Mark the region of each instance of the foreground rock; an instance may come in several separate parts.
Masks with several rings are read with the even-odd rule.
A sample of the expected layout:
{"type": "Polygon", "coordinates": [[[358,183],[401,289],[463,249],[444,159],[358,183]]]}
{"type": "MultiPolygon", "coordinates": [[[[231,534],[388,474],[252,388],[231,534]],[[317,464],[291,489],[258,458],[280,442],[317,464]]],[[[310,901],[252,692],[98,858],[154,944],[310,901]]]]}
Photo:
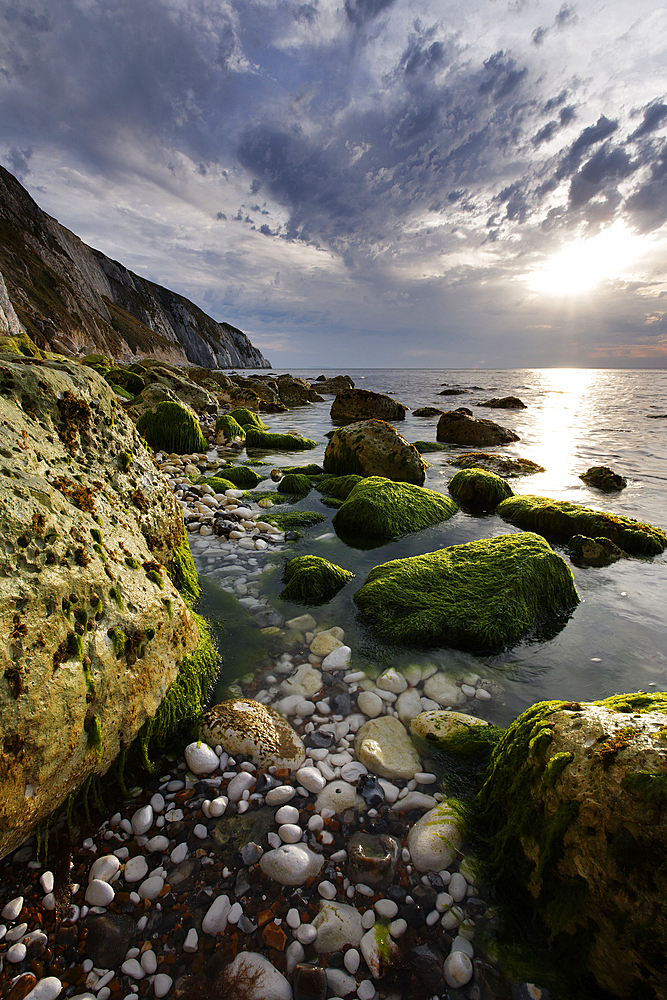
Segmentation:
{"type": "Polygon", "coordinates": [[[374,419],[392,421],[405,419],[406,407],[387,395],[362,389],[348,388],[338,394],[333,402],[330,415],[333,422],[345,424],[361,420],[374,419]]]}
{"type": "Polygon", "coordinates": [[[425,478],[425,465],[417,449],[384,420],[362,420],[336,430],[327,445],[323,462],[325,472],[335,476],[359,475],[363,477],[382,476],[394,481],[413,483],[419,486],[423,485],[425,478]]]}
{"type": "Polygon", "coordinates": [[[216,705],[203,714],[201,732],[204,739],[213,746],[220,744],[230,754],[246,754],[256,765],[264,767],[273,766],[295,770],[299,768],[305,759],[305,750],[301,739],[287,721],[275,710],[254,700],[237,698],[216,705]]]}
{"type": "Polygon", "coordinates": [[[382,539],[397,537],[431,526],[449,519],[458,509],[455,503],[441,494],[413,484],[397,483],[382,477],[375,476],[363,479],[355,485],[333,518],[333,525],[340,536],[382,539]]]}
{"type": "Polygon", "coordinates": [[[566,501],[559,501],[537,496],[524,495],[508,498],[498,506],[497,513],[505,520],[527,530],[538,531],[554,541],[567,541],[575,535],[583,535],[591,538],[606,537],[627,554],[648,556],[660,554],[667,546],[667,534],[660,528],[625,517],[595,510],[566,501]]]}
{"type": "Polygon", "coordinates": [[[444,413],[439,419],[436,432],[437,441],[461,444],[482,445],[492,445],[505,444],[519,440],[519,436],[513,431],[487,419],[477,419],[461,409],[444,413]]]}
{"type": "Polygon", "coordinates": [[[476,510],[493,511],[502,500],[512,495],[512,491],[505,480],[493,473],[480,468],[461,469],[453,478],[448,485],[449,491],[457,502],[476,510]]]}
{"type": "Polygon", "coordinates": [[[667,727],[667,694],[617,695],[602,702],[582,703],[557,701],[537,703],[513,723],[496,746],[480,798],[485,822],[490,826],[494,866],[506,889],[516,898],[517,878],[535,901],[535,916],[545,925],[556,947],[578,947],[584,955],[571,967],[585,966],[601,987],[616,997],[665,996],[667,989],[664,955],[667,951],[667,913],[664,906],[664,877],[660,865],[667,846],[667,765],[664,738],[667,727]]]}
{"type": "Polygon", "coordinates": [[[0,363],[0,409],[4,430],[0,483],[0,617],[6,628],[1,654],[0,723],[4,739],[0,762],[0,856],[22,841],[31,827],[54,809],[91,774],[104,774],[123,746],[128,746],[149,716],[153,716],[183,661],[199,644],[198,626],[171,580],[195,598],[198,585],[178,505],[108,384],[89,368],[75,364],[16,362],[4,358],[0,363]]]}
{"type": "Polygon", "coordinates": [[[297,556],[289,561],[285,568],[282,579],[286,586],[280,594],[281,599],[314,606],[326,603],[354,577],[353,573],[335,565],[323,558],[312,555],[297,556]]]}
{"type": "Polygon", "coordinates": [[[447,869],[458,856],[464,840],[464,825],[461,813],[452,799],[440,804],[422,816],[420,820],[411,827],[408,836],[408,847],[413,862],[417,870],[424,872],[430,871],[437,872],[447,869]]]}
{"type": "Polygon", "coordinates": [[[385,640],[419,646],[447,644],[459,648],[477,651],[499,651],[534,633],[545,619],[553,619],[573,609],[579,601],[570,569],[541,536],[526,532],[453,546],[420,556],[395,560],[375,567],[369,574],[364,585],[354,596],[354,600],[385,640]]]}

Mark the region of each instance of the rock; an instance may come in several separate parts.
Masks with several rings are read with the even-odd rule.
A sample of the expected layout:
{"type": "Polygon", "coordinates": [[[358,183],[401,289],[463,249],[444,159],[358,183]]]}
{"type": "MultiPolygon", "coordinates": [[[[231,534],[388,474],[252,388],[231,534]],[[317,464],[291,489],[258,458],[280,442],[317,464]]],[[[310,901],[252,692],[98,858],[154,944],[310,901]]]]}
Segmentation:
{"type": "Polygon", "coordinates": [[[209,774],[218,769],[219,759],[214,750],[205,743],[198,741],[188,745],[185,749],[184,754],[187,765],[190,771],[196,775],[204,775],[209,774]]]}
{"type": "Polygon", "coordinates": [[[136,923],[129,915],[115,913],[93,914],[89,913],[83,923],[87,930],[84,954],[91,959],[96,967],[107,969],[112,969],[120,966],[130,946],[130,942],[136,932],[136,923]]]}
{"type": "Polygon", "coordinates": [[[351,657],[351,647],[344,645],[337,647],[325,657],[321,664],[322,670],[328,672],[346,669],[349,665],[351,657]]]}
{"type": "Polygon", "coordinates": [[[216,705],[203,714],[201,731],[204,739],[214,746],[220,744],[233,755],[240,754],[248,755],[256,765],[264,767],[273,766],[297,770],[305,758],[305,750],[300,738],[286,720],[273,709],[250,699],[237,698],[216,705]]]}
{"type": "MultiPolygon", "coordinates": [[[[21,843],[34,825],[48,815],[92,774],[105,774],[122,747],[130,745],[147,718],[154,716],[184,661],[198,688],[210,669],[211,680],[218,666],[209,642],[200,637],[196,621],[171,579],[195,600],[199,587],[177,502],[108,384],[91,368],[71,362],[17,363],[4,359],[0,393],[0,419],[21,442],[21,461],[0,455],[0,529],[5,545],[0,553],[0,618],[10,624],[11,644],[6,644],[0,705],[0,725],[6,750],[0,756],[0,857],[21,843]],[[210,665],[202,656],[206,645],[212,657],[210,665]]],[[[172,706],[177,722],[183,722],[183,707],[172,706]]],[[[164,714],[154,732],[163,732],[164,714]]]]}
{"type": "Polygon", "coordinates": [[[349,809],[353,809],[360,813],[367,811],[367,805],[363,798],[356,793],[354,786],[344,780],[329,782],[318,795],[316,802],[316,811],[321,813],[322,809],[330,809],[339,815],[349,809]]]}
{"type": "Polygon", "coordinates": [[[297,781],[304,788],[310,792],[316,794],[322,791],[325,787],[326,781],[319,769],[316,767],[309,766],[301,768],[297,771],[295,777],[297,781]]]}
{"type": "Polygon", "coordinates": [[[172,986],[173,982],[172,978],[168,974],[160,973],[155,976],[153,983],[154,994],[158,999],[166,996],[172,986]]]}
{"type": "Polygon", "coordinates": [[[392,667],[385,670],[377,679],[376,685],[379,689],[391,692],[396,694],[400,694],[406,690],[408,685],[407,679],[394,668],[392,667]]]}
{"type": "Polygon", "coordinates": [[[592,486],[605,492],[613,492],[623,490],[627,485],[627,479],[619,474],[615,473],[611,468],[603,466],[595,466],[590,468],[578,477],[588,485],[592,486]]]}
{"type": "Polygon", "coordinates": [[[459,471],[448,484],[449,491],[458,503],[476,511],[493,511],[501,501],[514,494],[505,480],[494,473],[480,468],[470,468],[459,471]]]}
{"type": "MultiPolygon", "coordinates": [[[[355,978],[342,970],[328,966],[326,970],[327,982],[327,986],[331,997],[335,997],[342,998],[356,993],[357,986],[355,978]]],[[[350,949],[345,953],[345,957],[353,953],[358,954],[355,949],[350,949]]]]}
{"type": "Polygon", "coordinates": [[[278,377],[276,380],[277,387],[281,402],[290,408],[295,406],[306,405],[311,402],[316,402],[323,401],[323,397],[306,381],[292,376],[287,373],[278,377]]]}
{"type": "Polygon", "coordinates": [[[108,906],[113,900],[115,896],[115,891],[107,882],[100,879],[93,879],[89,884],[85,893],[85,901],[91,906],[108,906]]]}
{"type": "Polygon", "coordinates": [[[444,411],[438,408],[430,406],[419,408],[412,411],[413,416],[426,417],[440,416],[444,411]]]}
{"type": "Polygon", "coordinates": [[[325,1000],[327,989],[327,975],[325,969],[320,966],[303,963],[299,963],[295,968],[292,979],[294,994],[294,1000],[325,1000]]]}
{"type": "MultiPolygon", "coordinates": [[[[361,796],[369,808],[379,809],[385,800],[392,801],[391,797],[387,790],[390,789],[398,796],[398,790],[397,786],[384,782],[373,775],[366,773],[357,778],[357,788],[361,796]]],[[[341,769],[341,775],[343,775],[343,769],[341,769]]]]}
{"type": "Polygon", "coordinates": [[[344,631],[335,627],[332,629],[324,630],[317,633],[310,644],[309,648],[311,653],[317,656],[325,657],[335,649],[343,645],[344,631]]]}
{"type": "MultiPolygon", "coordinates": [[[[113,877],[120,869],[120,861],[115,855],[111,854],[100,857],[96,860],[91,867],[88,878],[89,883],[96,879],[110,882],[113,877]]],[[[49,892],[54,888],[52,884],[49,892]]]]}
{"type": "Polygon", "coordinates": [[[131,819],[132,830],[135,836],[141,836],[148,832],[153,824],[154,818],[154,814],[151,804],[146,804],[135,811],[131,819]]]}
{"type": "Polygon", "coordinates": [[[362,927],[360,914],[355,907],[333,901],[321,900],[318,914],[312,919],[312,925],[317,931],[314,947],[318,953],[328,953],[341,950],[347,945],[354,947],[358,946],[364,933],[362,927]]]}
{"type": "Polygon", "coordinates": [[[337,394],[349,388],[354,389],[354,383],[351,377],[347,375],[340,375],[329,378],[319,377],[316,381],[316,388],[319,393],[330,394],[337,394]]]}
{"type": "Polygon", "coordinates": [[[447,520],[458,510],[456,504],[441,494],[411,483],[397,482],[378,476],[371,476],[362,480],[354,487],[333,518],[333,526],[342,538],[385,539],[402,536],[447,520]]]}
{"type": "Polygon", "coordinates": [[[415,791],[410,791],[407,795],[402,798],[397,800],[391,807],[393,811],[399,813],[414,810],[419,810],[423,812],[432,809],[436,804],[436,800],[434,796],[415,791]]]}
{"type": "Polygon", "coordinates": [[[477,419],[462,410],[446,411],[439,419],[436,431],[436,441],[460,444],[487,445],[498,445],[520,440],[519,436],[513,431],[487,419],[477,419]]]}
{"type": "Polygon", "coordinates": [[[441,672],[437,672],[424,682],[424,695],[432,700],[445,707],[452,707],[462,705],[466,703],[466,698],[460,688],[445,674],[441,672]]]}
{"type": "Polygon", "coordinates": [[[660,528],[618,515],[596,510],[566,501],[560,501],[538,496],[522,495],[506,499],[496,508],[499,516],[525,530],[538,530],[546,537],[556,541],[565,541],[578,534],[592,538],[607,537],[623,551],[633,555],[649,556],[659,554],[667,547],[667,534],[660,528]]]}
{"type": "Polygon", "coordinates": [[[128,859],[125,865],[123,876],[126,883],[133,883],[142,881],[148,873],[148,865],[145,858],[141,855],[128,859]]]}
{"type": "Polygon", "coordinates": [[[365,962],[374,979],[378,979],[385,974],[398,957],[399,949],[396,943],[388,933],[385,926],[381,924],[377,924],[363,935],[360,944],[360,949],[365,962]]]}
{"type": "Polygon", "coordinates": [[[303,632],[312,631],[316,626],[316,620],[311,614],[305,614],[291,619],[285,622],[286,627],[292,629],[303,632]]]}
{"type": "Polygon", "coordinates": [[[317,442],[311,439],[305,438],[298,434],[285,434],[264,432],[249,424],[246,428],[246,450],[270,451],[281,450],[289,451],[306,450],[317,447],[317,442]]]}
{"type": "Polygon", "coordinates": [[[452,805],[445,801],[423,815],[411,828],[408,834],[408,848],[414,865],[418,871],[425,872],[430,871],[439,872],[448,868],[457,857],[463,844],[463,824],[460,816],[452,805]]]}
{"type": "Polygon", "coordinates": [[[448,750],[462,747],[462,737],[470,734],[471,730],[488,729],[489,723],[477,717],[457,712],[447,712],[435,710],[419,713],[410,724],[410,732],[417,741],[422,741],[426,744],[430,744],[442,750],[448,750]]]}
{"type": "Polygon", "coordinates": [[[171,401],[162,401],[153,409],[145,409],[137,421],[137,430],[154,450],[161,450],[183,454],[206,451],[207,445],[194,411],[180,403],[171,401]]]}
{"type": "Polygon", "coordinates": [[[353,573],[338,566],[321,557],[308,554],[295,557],[288,562],[283,573],[282,580],[286,585],[279,595],[281,599],[295,603],[303,603],[311,606],[320,605],[328,602],[354,577],[353,573]]]}
{"type": "Polygon", "coordinates": [[[354,594],[354,601],[386,641],[422,646],[445,645],[482,652],[499,651],[534,633],[545,619],[559,619],[564,624],[563,614],[575,607],[579,600],[571,572],[565,563],[539,535],[526,532],[452,546],[423,555],[387,562],[372,569],[361,589],[354,594]]]}
{"type": "Polygon", "coordinates": [[[222,894],[213,901],[207,911],[202,921],[201,928],[203,933],[213,936],[224,933],[227,927],[227,918],[231,909],[231,905],[228,895],[222,894]]]}
{"type": "Polygon", "coordinates": [[[243,1000],[292,1000],[293,996],[291,987],[283,975],[263,955],[253,952],[242,952],[229,964],[225,966],[217,982],[217,995],[221,997],[243,997],[243,1000]]]}
{"type": "Polygon", "coordinates": [[[348,424],[363,420],[374,419],[385,421],[404,420],[407,408],[388,395],[361,389],[347,388],[340,392],[336,397],[332,405],[330,413],[332,422],[340,424],[348,424]]]}
{"type": "Polygon", "coordinates": [[[526,405],[518,397],[511,395],[503,397],[494,397],[488,400],[476,404],[477,406],[484,407],[510,409],[527,409],[526,405]]]}
{"type": "Polygon", "coordinates": [[[444,975],[447,985],[451,987],[460,987],[465,985],[472,979],[473,973],[473,964],[468,955],[460,951],[452,951],[445,961],[444,966],[444,975]]]}
{"type": "Polygon", "coordinates": [[[321,672],[308,663],[303,663],[298,666],[295,671],[284,680],[280,685],[280,691],[284,696],[297,695],[303,698],[310,698],[316,694],[321,689],[323,681],[321,672]]]}
{"type": "Polygon", "coordinates": [[[666,984],[663,956],[667,949],[667,917],[662,880],[655,867],[655,859],[664,856],[667,839],[667,767],[663,739],[667,728],[667,693],[615,695],[601,702],[585,703],[559,701],[541,702],[524,712],[509,728],[495,750],[480,797],[483,821],[491,832],[491,859],[504,893],[518,877],[535,901],[534,912],[525,916],[545,926],[556,948],[576,935],[584,945],[581,970],[588,968],[601,988],[616,997],[662,995],[666,984]]]}
{"type": "Polygon", "coordinates": [[[55,1000],[60,994],[63,988],[63,984],[59,978],[54,976],[48,976],[39,980],[31,991],[26,994],[26,1000],[55,1000]]]}
{"type": "Polygon", "coordinates": [[[508,478],[545,472],[545,468],[528,459],[498,454],[491,454],[483,452],[467,452],[449,459],[450,464],[465,468],[479,467],[503,477],[508,478]]]}
{"type": "Polygon", "coordinates": [[[260,859],[259,864],[264,874],[283,885],[295,886],[304,884],[307,879],[318,874],[324,862],[323,856],[315,854],[302,844],[285,844],[278,848],[264,853],[260,859]]]}
{"type": "Polygon", "coordinates": [[[378,420],[364,420],[335,430],[327,446],[323,462],[324,471],[335,476],[359,475],[363,477],[380,476],[395,481],[423,485],[425,477],[425,466],[418,451],[389,424],[378,420]]]}
{"type": "Polygon", "coordinates": [[[355,750],[358,758],[371,772],[389,780],[396,779],[410,780],[420,768],[419,756],[403,724],[395,716],[384,716],[367,721],[357,732],[355,739],[355,750]]]}
{"type": "Polygon", "coordinates": [[[589,538],[583,535],[573,535],[568,542],[568,548],[573,562],[599,567],[609,565],[623,557],[623,551],[609,539],[604,537],[596,538],[589,538]]]}
{"type": "Polygon", "coordinates": [[[418,715],[422,712],[421,698],[418,691],[414,688],[409,688],[398,697],[395,707],[401,722],[406,726],[418,715]]]}
{"type": "Polygon", "coordinates": [[[394,837],[386,834],[375,835],[362,833],[354,833],[348,843],[348,874],[350,881],[354,884],[360,883],[365,884],[376,890],[385,890],[392,884],[400,851],[400,845],[394,837]]]}
{"type": "MultiPolygon", "coordinates": [[[[360,711],[370,718],[377,718],[381,713],[384,702],[378,695],[371,691],[360,691],[357,697],[357,703],[360,711]]],[[[418,695],[417,700],[421,706],[418,695]]]]}

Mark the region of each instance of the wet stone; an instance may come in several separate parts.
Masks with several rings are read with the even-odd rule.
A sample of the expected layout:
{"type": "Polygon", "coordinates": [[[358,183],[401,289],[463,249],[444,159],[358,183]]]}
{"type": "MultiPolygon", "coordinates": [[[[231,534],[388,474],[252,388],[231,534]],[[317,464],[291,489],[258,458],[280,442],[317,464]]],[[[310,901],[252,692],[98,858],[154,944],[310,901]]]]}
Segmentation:
{"type": "Polygon", "coordinates": [[[325,971],[321,966],[299,963],[294,970],[292,982],[294,993],[294,1000],[325,1000],[327,989],[327,980],[325,971]]]}
{"type": "Polygon", "coordinates": [[[106,913],[90,915],[84,921],[87,931],[85,955],[91,959],[96,967],[108,969],[119,967],[124,960],[133,935],[136,931],[136,925],[132,918],[123,914],[106,913]]]}
{"type": "Polygon", "coordinates": [[[352,883],[362,883],[376,889],[385,889],[390,886],[393,880],[400,851],[400,844],[392,837],[385,834],[378,835],[362,833],[357,833],[350,838],[348,848],[349,878],[352,883]]]}
{"type": "Polygon", "coordinates": [[[418,885],[411,892],[413,899],[426,913],[434,909],[437,896],[437,892],[432,886],[418,885]]]}
{"type": "Polygon", "coordinates": [[[404,904],[407,894],[405,889],[399,885],[390,885],[386,892],[386,897],[396,903],[399,907],[404,904]]]}
{"type": "Polygon", "coordinates": [[[192,887],[201,866],[199,859],[186,859],[175,867],[169,874],[168,880],[174,892],[181,892],[192,887]]]}
{"type": "Polygon", "coordinates": [[[401,916],[411,928],[417,930],[424,926],[425,922],[425,916],[423,910],[418,904],[406,904],[401,908],[401,916]]]}
{"type": "Polygon", "coordinates": [[[357,790],[370,808],[379,809],[385,801],[385,793],[376,776],[371,774],[361,775],[357,782],[357,790]]]}
{"type": "Polygon", "coordinates": [[[329,749],[334,743],[335,738],[333,733],[315,730],[307,736],[304,742],[307,747],[314,749],[329,749]]]}
{"type": "Polygon", "coordinates": [[[214,849],[224,859],[228,860],[231,854],[241,851],[244,846],[251,842],[257,844],[266,843],[266,834],[275,827],[273,808],[266,806],[260,809],[240,815],[234,814],[223,816],[214,823],[211,832],[211,839],[214,849]]]}

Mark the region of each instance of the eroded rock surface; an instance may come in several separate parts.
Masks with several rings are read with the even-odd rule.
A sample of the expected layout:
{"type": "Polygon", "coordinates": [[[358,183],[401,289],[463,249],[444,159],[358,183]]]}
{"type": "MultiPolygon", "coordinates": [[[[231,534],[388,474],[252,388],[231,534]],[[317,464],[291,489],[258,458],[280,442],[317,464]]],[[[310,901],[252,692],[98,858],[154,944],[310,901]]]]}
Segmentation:
{"type": "Polygon", "coordinates": [[[340,428],[333,434],[326,449],[323,463],[324,471],[335,476],[359,475],[363,477],[382,476],[397,482],[407,482],[422,486],[425,479],[425,466],[417,449],[411,444],[389,424],[382,420],[371,419],[356,422],[340,428]]]}

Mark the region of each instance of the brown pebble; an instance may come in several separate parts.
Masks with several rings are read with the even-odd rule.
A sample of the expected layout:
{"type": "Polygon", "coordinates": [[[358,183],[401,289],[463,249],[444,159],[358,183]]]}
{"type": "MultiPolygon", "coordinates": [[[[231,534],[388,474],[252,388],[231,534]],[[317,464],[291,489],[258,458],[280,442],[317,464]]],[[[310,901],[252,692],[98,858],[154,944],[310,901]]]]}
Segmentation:
{"type": "Polygon", "coordinates": [[[34,987],[37,981],[36,976],[31,973],[24,973],[16,982],[6,995],[6,1000],[23,1000],[34,987]]]}
{"type": "Polygon", "coordinates": [[[194,796],[194,789],[190,788],[177,792],[174,798],[174,802],[180,805],[194,796]]]}
{"type": "Polygon", "coordinates": [[[257,914],[256,920],[258,927],[262,927],[268,923],[269,921],[273,920],[273,914],[271,909],[266,909],[257,914]]]}
{"type": "Polygon", "coordinates": [[[266,946],[275,949],[280,952],[284,951],[287,941],[287,936],[284,930],[272,921],[267,923],[262,932],[262,938],[266,946]]]}

